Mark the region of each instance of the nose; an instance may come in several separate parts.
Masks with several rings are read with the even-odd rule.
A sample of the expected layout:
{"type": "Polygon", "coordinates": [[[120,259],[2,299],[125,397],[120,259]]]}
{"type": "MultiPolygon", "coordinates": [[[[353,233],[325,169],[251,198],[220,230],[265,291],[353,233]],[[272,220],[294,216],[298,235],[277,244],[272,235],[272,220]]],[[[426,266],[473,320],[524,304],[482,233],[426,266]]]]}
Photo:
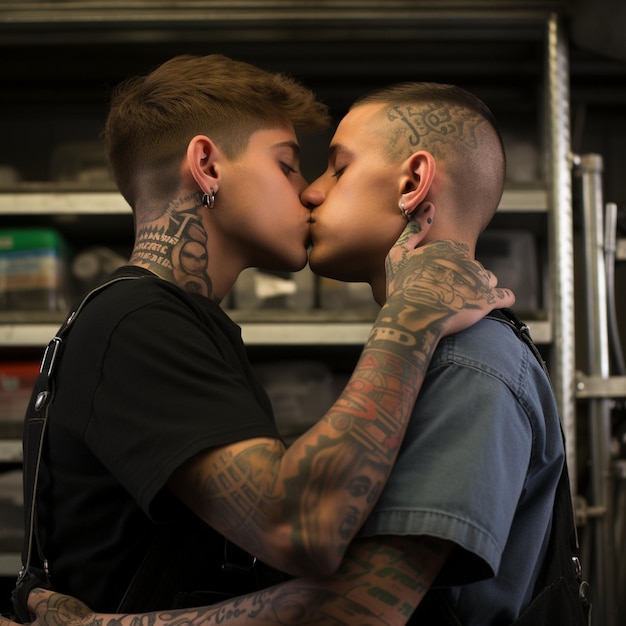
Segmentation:
{"type": "Polygon", "coordinates": [[[313,209],[321,204],[324,200],[324,193],[319,184],[315,184],[319,181],[315,181],[304,189],[300,196],[301,201],[303,205],[310,209],[313,209]]]}

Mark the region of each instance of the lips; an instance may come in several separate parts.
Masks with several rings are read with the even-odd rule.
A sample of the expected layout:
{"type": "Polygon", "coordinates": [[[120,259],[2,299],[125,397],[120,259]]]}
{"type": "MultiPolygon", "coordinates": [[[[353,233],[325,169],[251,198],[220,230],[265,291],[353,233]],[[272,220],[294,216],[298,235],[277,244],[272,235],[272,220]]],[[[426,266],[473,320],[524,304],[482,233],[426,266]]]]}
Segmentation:
{"type": "Polygon", "coordinates": [[[312,231],[311,227],[315,224],[315,219],[311,216],[308,223],[309,223],[309,235],[308,235],[306,243],[307,247],[311,247],[313,244],[313,238],[312,231]]]}

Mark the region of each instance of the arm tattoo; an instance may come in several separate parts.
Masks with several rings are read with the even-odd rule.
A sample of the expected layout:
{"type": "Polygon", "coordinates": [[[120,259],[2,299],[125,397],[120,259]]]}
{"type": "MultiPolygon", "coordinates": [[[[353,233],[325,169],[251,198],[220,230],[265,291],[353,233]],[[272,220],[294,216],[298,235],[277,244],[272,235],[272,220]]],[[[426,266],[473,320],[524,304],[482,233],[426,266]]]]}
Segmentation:
{"type": "Polygon", "coordinates": [[[265,442],[244,447],[236,454],[228,447],[211,455],[211,467],[200,465],[194,470],[194,489],[187,496],[190,507],[231,540],[264,561],[292,572],[319,571],[325,569],[329,545],[334,547],[336,557],[340,558],[376,502],[399,450],[408,419],[436,344],[442,333],[445,320],[463,309],[477,308],[477,302],[492,296],[479,265],[469,259],[466,248],[446,241],[423,248],[417,262],[408,262],[405,254],[394,261],[393,295],[383,307],[354,373],[342,394],[320,422],[301,437],[286,452],[281,442],[265,442]],[[274,529],[274,520],[280,520],[283,531],[290,534],[290,548],[289,563],[277,560],[266,534],[274,529]],[[409,271],[401,271],[405,263],[409,271]]]}
{"type": "Polygon", "coordinates": [[[224,626],[257,626],[262,625],[303,626],[395,626],[406,622],[430,587],[449,551],[448,546],[439,540],[378,537],[358,542],[351,547],[340,569],[334,576],[321,579],[308,578],[298,579],[258,592],[214,605],[190,609],[169,610],[137,615],[108,615],[94,614],[83,604],[72,598],[59,594],[37,590],[32,593],[30,604],[44,626],[209,626],[217,624],[224,626]]]}

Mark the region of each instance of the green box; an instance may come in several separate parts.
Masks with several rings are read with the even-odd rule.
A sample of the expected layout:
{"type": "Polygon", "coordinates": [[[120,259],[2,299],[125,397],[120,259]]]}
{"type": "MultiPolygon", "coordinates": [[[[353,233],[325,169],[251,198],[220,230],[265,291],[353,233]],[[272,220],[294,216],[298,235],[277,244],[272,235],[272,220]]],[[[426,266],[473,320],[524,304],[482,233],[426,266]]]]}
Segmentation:
{"type": "Polygon", "coordinates": [[[53,229],[21,228],[23,229],[0,229],[0,310],[62,310],[66,309],[67,263],[68,256],[66,243],[60,233],[53,229]]]}

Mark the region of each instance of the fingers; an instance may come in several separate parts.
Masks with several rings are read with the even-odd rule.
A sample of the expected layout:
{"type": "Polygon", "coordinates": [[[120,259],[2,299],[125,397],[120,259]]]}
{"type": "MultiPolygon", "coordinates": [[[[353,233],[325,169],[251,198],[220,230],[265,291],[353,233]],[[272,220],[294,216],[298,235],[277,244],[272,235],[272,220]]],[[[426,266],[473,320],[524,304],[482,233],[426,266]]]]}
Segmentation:
{"type": "Polygon", "coordinates": [[[80,601],[75,598],[58,593],[53,591],[36,588],[30,592],[28,602],[28,607],[31,614],[34,618],[33,626],[58,626],[62,617],[62,623],[66,626],[71,626],[79,623],[81,619],[90,613],[90,609],[80,601]]]}
{"type": "Polygon", "coordinates": [[[516,301],[510,289],[496,287],[498,283],[496,276],[471,257],[467,245],[451,240],[438,240],[421,245],[420,225],[416,222],[408,222],[400,236],[387,256],[386,265],[388,296],[398,287],[402,286],[408,279],[415,280],[417,276],[430,279],[435,283],[446,282],[465,291],[474,288],[481,299],[483,298],[499,307],[510,306],[516,301]],[[466,283],[465,289],[461,283],[466,283]]]}
{"type": "Polygon", "coordinates": [[[510,289],[504,288],[497,288],[495,291],[497,300],[497,304],[492,308],[508,308],[513,307],[516,300],[514,293],[510,289]]]}
{"type": "Polygon", "coordinates": [[[28,608],[32,616],[38,619],[43,618],[48,607],[50,597],[54,592],[40,588],[35,588],[30,593],[28,599],[28,608]]]}
{"type": "Polygon", "coordinates": [[[497,276],[487,269],[483,270],[487,276],[489,289],[495,298],[491,301],[493,305],[492,309],[499,308],[509,308],[513,306],[516,300],[515,294],[510,289],[506,288],[497,287],[498,283],[497,276]]]}
{"type": "Polygon", "coordinates": [[[395,262],[403,258],[411,251],[416,249],[423,238],[421,225],[416,221],[409,221],[406,225],[390,251],[389,255],[395,262]]]}
{"type": "Polygon", "coordinates": [[[409,331],[425,322],[440,335],[452,334],[471,326],[494,309],[513,306],[516,298],[509,289],[498,287],[497,277],[472,257],[467,246],[456,241],[446,240],[433,241],[412,250],[413,241],[419,240],[419,227],[410,222],[387,257],[387,307],[398,311],[398,319],[409,331]]]}

